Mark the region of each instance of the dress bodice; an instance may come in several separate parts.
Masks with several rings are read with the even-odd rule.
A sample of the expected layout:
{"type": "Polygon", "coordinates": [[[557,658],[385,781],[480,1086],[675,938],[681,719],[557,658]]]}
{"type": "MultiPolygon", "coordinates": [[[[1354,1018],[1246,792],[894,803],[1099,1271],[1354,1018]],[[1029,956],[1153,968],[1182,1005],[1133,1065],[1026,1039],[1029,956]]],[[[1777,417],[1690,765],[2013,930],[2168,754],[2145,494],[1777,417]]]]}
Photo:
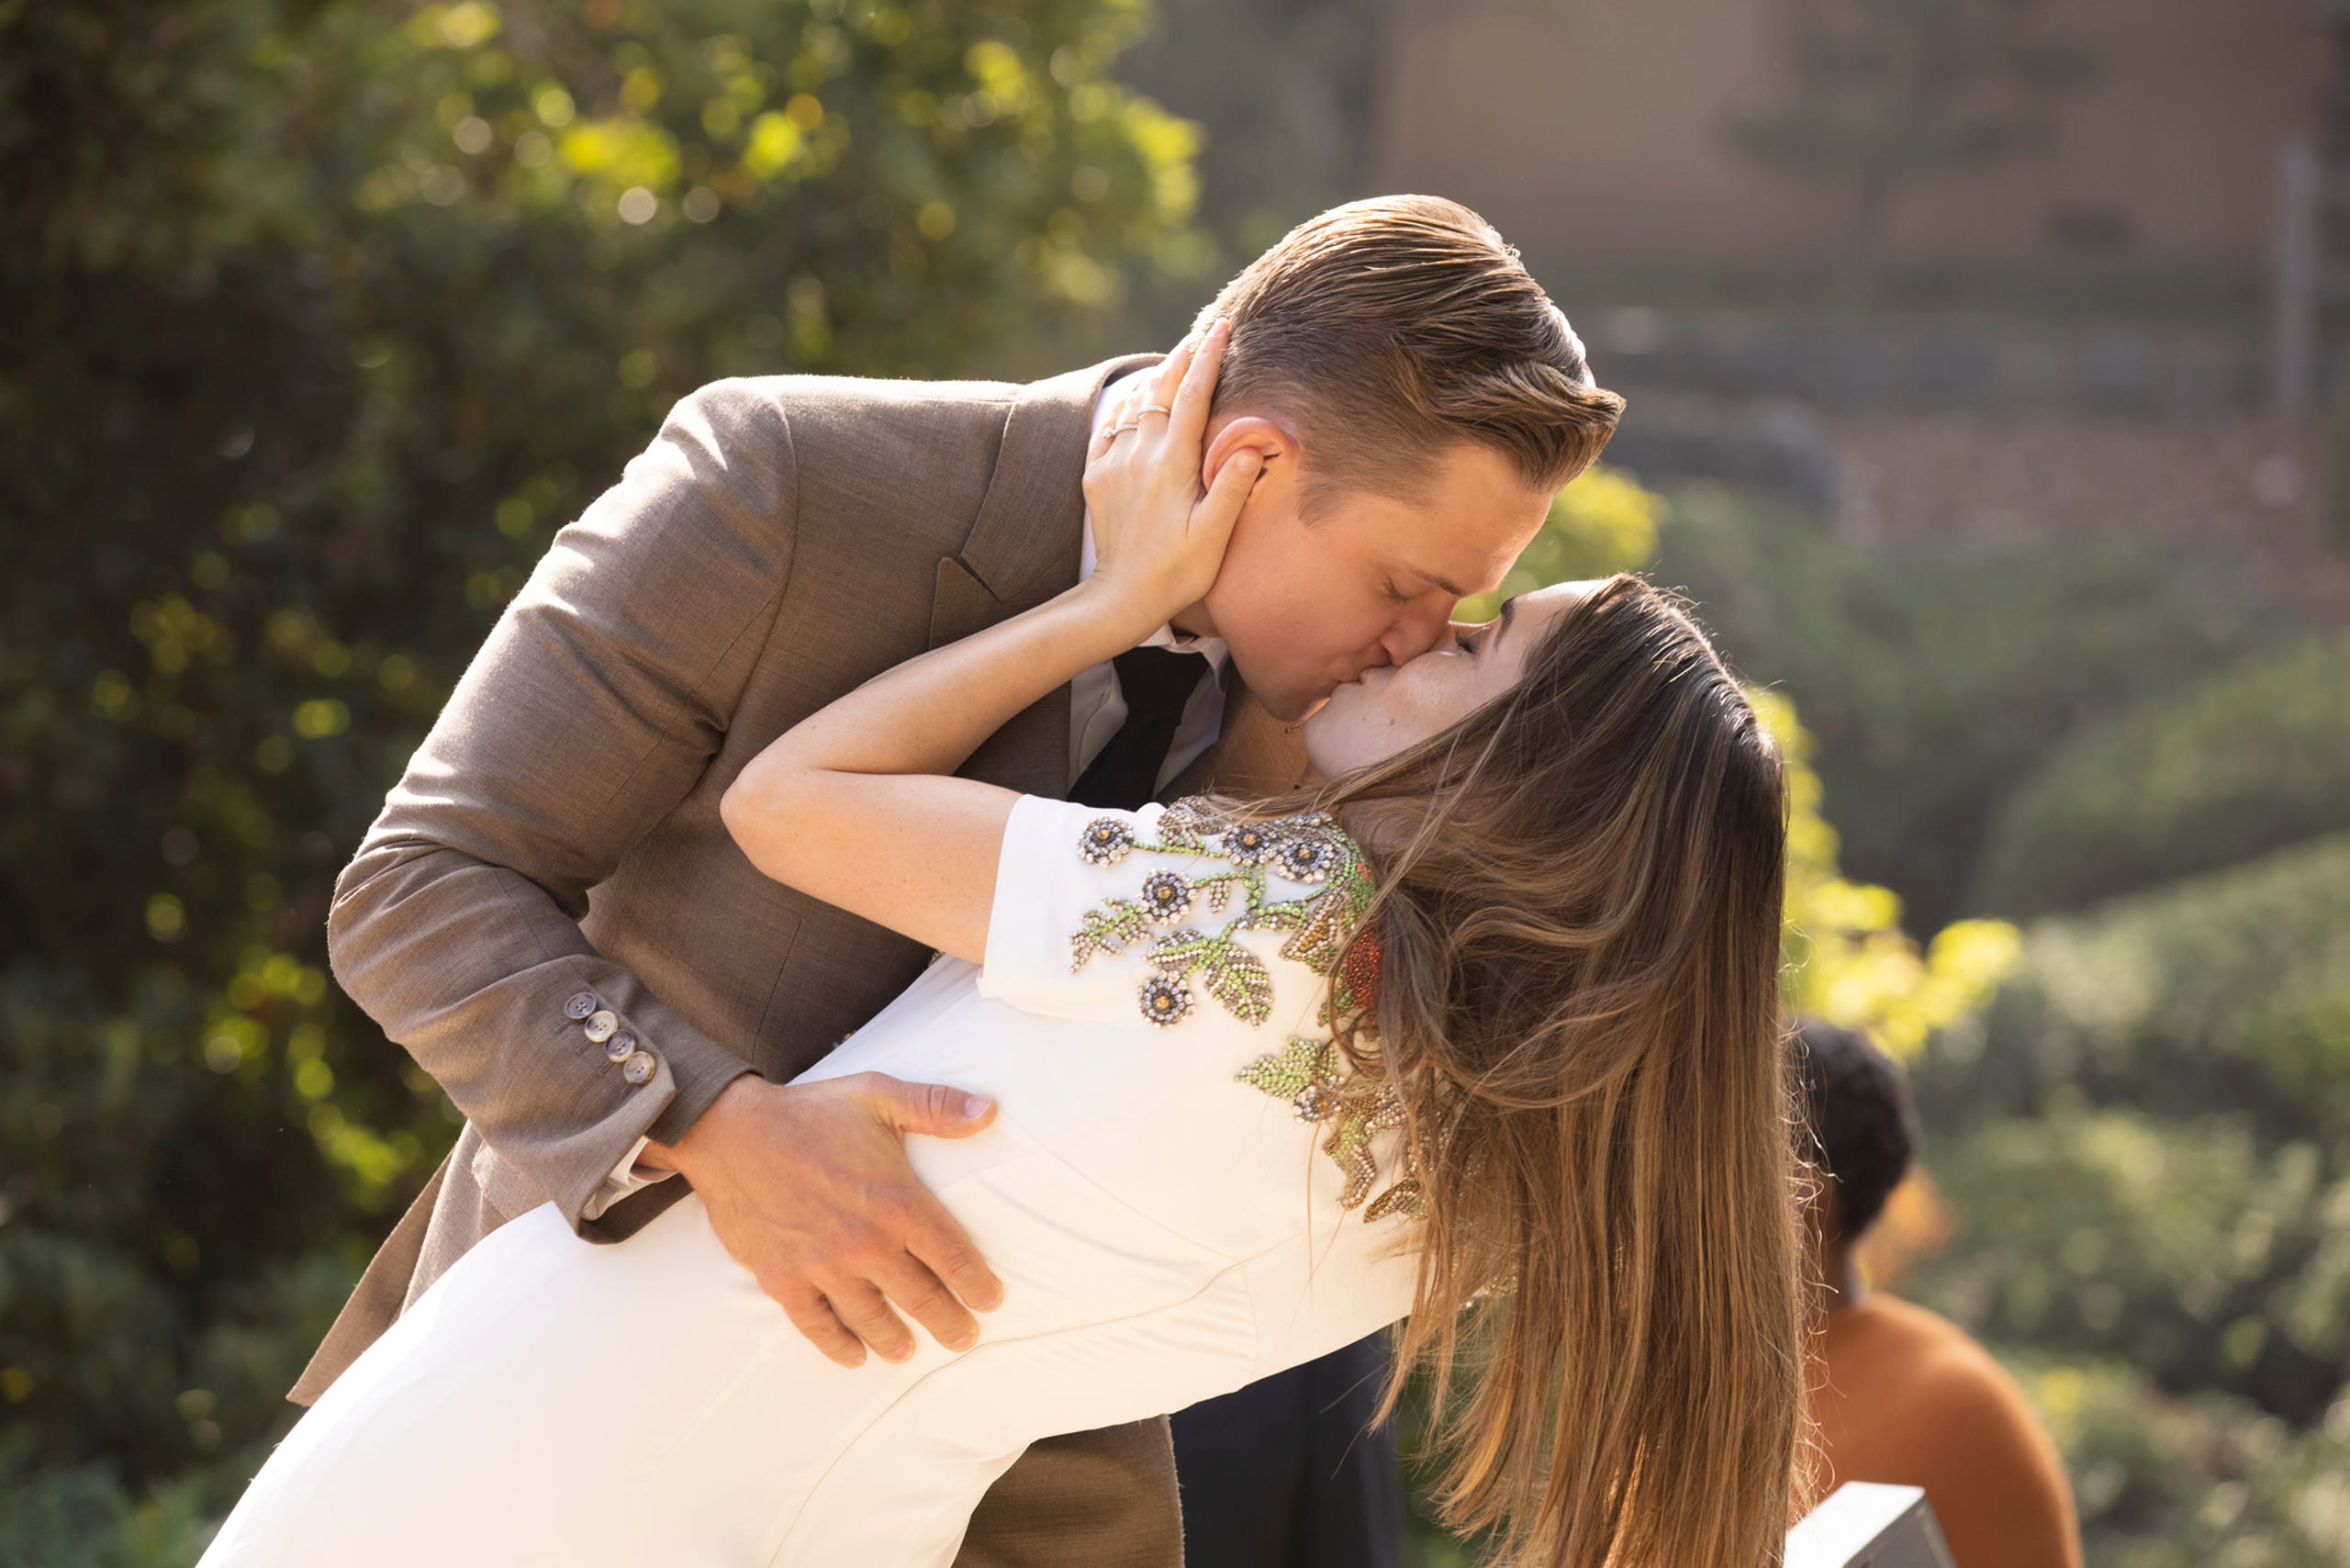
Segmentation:
{"type": "Polygon", "coordinates": [[[1225,822],[1196,799],[1125,812],[1023,796],[1006,824],[983,964],[940,958],[907,993],[826,1060],[823,1075],[870,1069],[980,1089],[1062,1158],[1152,1217],[1236,1258],[1286,1241],[1313,1217],[1377,1219],[1416,1211],[1417,1192],[1396,1156],[1402,1106],[1382,1086],[1353,1077],[1331,1041],[1331,1020],[1358,1003],[1342,958],[1371,900],[1371,876],[1353,841],[1324,812],[1258,822],[1225,822]]]}

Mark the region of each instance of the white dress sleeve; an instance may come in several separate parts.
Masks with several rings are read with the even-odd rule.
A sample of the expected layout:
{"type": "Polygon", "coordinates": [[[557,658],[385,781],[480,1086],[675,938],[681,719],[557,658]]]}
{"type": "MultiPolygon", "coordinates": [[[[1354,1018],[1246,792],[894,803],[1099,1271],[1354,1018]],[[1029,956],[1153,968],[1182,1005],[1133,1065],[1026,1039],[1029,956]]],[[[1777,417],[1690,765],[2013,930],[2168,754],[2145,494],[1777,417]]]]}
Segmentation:
{"type": "Polygon", "coordinates": [[[1138,880],[1160,857],[1129,846],[1151,843],[1163,808],[1156,803],[1127,812],[1030,795],[1018,799],[1005,826],[979,988],[980,993],[1040,1015],[1126,1021],[1137,1016],[1136,977],[1133,966],[1100,959],[1079,965],[1073,936],[1083,928],[1090,913],[1106,910],[1112,898],[1132,897],[1138,880]],[[1088,848],[1088,834],[1098,834],[1115,853],[1088,848]]]}

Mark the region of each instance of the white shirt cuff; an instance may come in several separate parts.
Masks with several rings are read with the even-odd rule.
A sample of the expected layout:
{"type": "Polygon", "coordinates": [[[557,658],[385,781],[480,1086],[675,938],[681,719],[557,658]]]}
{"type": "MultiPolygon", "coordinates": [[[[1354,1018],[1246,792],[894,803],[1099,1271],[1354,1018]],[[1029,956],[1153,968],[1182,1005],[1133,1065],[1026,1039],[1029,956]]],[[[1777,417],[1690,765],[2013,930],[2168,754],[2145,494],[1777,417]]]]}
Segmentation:
{"type": "Polygon", "coordinates": [[[640,1173],[635,1168],[635,1162],[649,1140],[649,1134],[639,1137],[621,1159],[606,1174],[583,1205],[581,1213],[584,1219],[597,1219],[613,1204],[639,1190],[675,1174],[673,1170],[646,1170],[640,1173]]]}

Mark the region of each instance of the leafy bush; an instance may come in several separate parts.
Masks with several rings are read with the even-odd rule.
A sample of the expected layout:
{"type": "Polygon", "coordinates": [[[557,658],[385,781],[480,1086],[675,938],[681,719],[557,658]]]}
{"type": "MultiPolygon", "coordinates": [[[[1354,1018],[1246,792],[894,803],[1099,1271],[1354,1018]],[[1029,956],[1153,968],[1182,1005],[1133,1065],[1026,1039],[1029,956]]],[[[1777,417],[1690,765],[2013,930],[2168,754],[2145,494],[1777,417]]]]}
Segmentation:
{"type": "Polygon", "coordinates": [[[1841,543],[1805,514],[1751,492],[1695,484],[1669,487],[1656,573],[1693,594],[1732,661],[1750,679],[1786,690],[1817,740],[1817,763],[1843,839],[1847,873],[1898,890],[1919,930],[1931,931],[1964,913],[1979,850],[1998,801],[2049,753],[2085,723],[2198,677],[2256,641],[2257,628],[2241,605],[2147,554],[2113,547],[2040,546],[1886,554],[1841,543]]]}
{"type": "Polygon", "coordinates": [[[0,1406],[23,1449],[0,1489],[23,1501],[6,1528],[38,1533],[208,1467],[221,1476],[296,1414],[279,1399],[364,1260],[456,1131],[438,1091],[327,982],[322,922],[332,879],[491,621],[551,538],[643,448],[678,394],[725,374],[805,370],[886,375],[1045,373],[1094,350],[1127,281],[1190,268],[1192,131],[1107,74],[1142,17],[1123,0],[609,1],[504,11],[484,0],[395,7],[343,0],[0,6],[0,1406]]]}
{"type": "Polygon", "coordinates": [[[2003,1357],[2033,1398],[2065,1459],[2075,1486],[2087,1562],[2100,1568],[2333,1568],[2350,1558],[2350,1390],[2333,1401],[2321,1427],[2300,1431],[2242,1401],[2217,1394],[2169,1397],[2133,1368],[2105,1360],[2068,1364],[2031,1353],[2003,1357]]]}
{"type": "Polygon", "coordinates": [[[2276,655],[2251,659],[2187,692],[2091,729],[2060,749],[2003,804],[1990,832],[1971,906],[2019,917],[2078,907],[2113,895],[2224,866],[2288,844],[2350,828],[2350,643],[2311,639],[2276,655]]]}
{"type": "Polygon", "coordinates": [[[0,1465],[0,1561],[26,1568],[185,1568],[197,1559],[218,1527],[207,1512],[199,1484],[188,1480],[162,1485],[142,1500],[134,1500],[106,1465],[15,1473],[0,1465]]]}
{"type": "Polygon", "coordinates": [[[2227,1391],[2298,1423],[2320,1417],[2350,1369],[2350,1178],[2308,1142],[2265,1148],[2245,1118],[2222,1116],[2192,1123],[2162,1122],[2128,1110],[2057,1110],[2041,1116],[1994,1121],[1932,1144],[1933,1177],[1966,1242],[1948,1254],[1915,1264],[1906,1289],[1988,1341],[2128,1363],[2167,1389],[2227,1391]]]}
{"type": "Polygon", "coordinates": [[[1996,1115],[2038,1114],[2076,1094],[2097,1105],[2130,1105],[2154,1115],[2190,1120],[2224,1108],[2247,1112],[2270,1145],[2308,1139],[2350,1168],[2350,834],[2339,834],[2232,868],[2112,902],[2078,916],[2045,919],[2027,928],[2021,965],[1982,1016],[1938,1035],[1918,1070],[1920,1102],[1943,1125],[1966,1125],[1996,1115]]]}

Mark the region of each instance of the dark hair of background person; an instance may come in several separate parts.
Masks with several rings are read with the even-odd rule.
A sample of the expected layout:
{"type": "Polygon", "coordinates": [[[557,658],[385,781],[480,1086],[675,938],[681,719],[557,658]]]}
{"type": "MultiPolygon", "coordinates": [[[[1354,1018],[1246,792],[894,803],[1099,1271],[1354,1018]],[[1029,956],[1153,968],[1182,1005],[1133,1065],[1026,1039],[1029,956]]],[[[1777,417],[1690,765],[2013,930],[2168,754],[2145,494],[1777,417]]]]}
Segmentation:
{"type": "Polygon", "coordinates": [[[1911,1166],[1919,1140],[1918,1122],[1907,1073],[1861,1031],[1806,1016],[1797,1021],[1791,1052],[1805,1103],[1805,1126],[1798,1136],[1798,1153],[1828,1172],[1838,1194],[1838,1227],[1843,1240],[1855,1241],[1873,1225],[1911,1166]]]}
{"type": "Polygon", "coordinates": [[[1549,630],[1514,689],[1428,741],[1304,794],[1231,808],[1261,816],[1315,805],[1334,812],[1361,846],[1377,889],[1352,942],[1382,945],[1373,1008],[1337,1021],[1337,1046],[1357,1070],[1383,1074],[1400,1089],[1423,1208],[1416,1309],[1402,1328],[1382,1417],[1415,1366],[1432,1372],[1438,1513],[1454,1531],[1494,1531],[1494,1560],[1571,1568],[1774,1562],[1801,1473],[1805,1301],[1779,965],[1788,798],[1781,753],[1742,689],[1676,598],[1623,573],[1596,585],[1549,630]]]}
{"type": "Polygon", "coordinates": [[[1468,439],[1506,455],[1530,489],[1558,490],[1592,464],[1614,433],[1625,399],[1595,386],[1581,340],[1499,233],[1470,208],[1438,196],[1393,195],[1345,204],[1300,224],[1234,277],[1197,316],[1200,329],[1228,316],[1234,324],[1214,400],[1215,411],[1259,410],[1284,415],[1298,426],[1304,446],[1300,516],[1314,521],[1338,495],[1371,489],[1407,501],[1419,493],[1445,447],[1468,439]]]}

